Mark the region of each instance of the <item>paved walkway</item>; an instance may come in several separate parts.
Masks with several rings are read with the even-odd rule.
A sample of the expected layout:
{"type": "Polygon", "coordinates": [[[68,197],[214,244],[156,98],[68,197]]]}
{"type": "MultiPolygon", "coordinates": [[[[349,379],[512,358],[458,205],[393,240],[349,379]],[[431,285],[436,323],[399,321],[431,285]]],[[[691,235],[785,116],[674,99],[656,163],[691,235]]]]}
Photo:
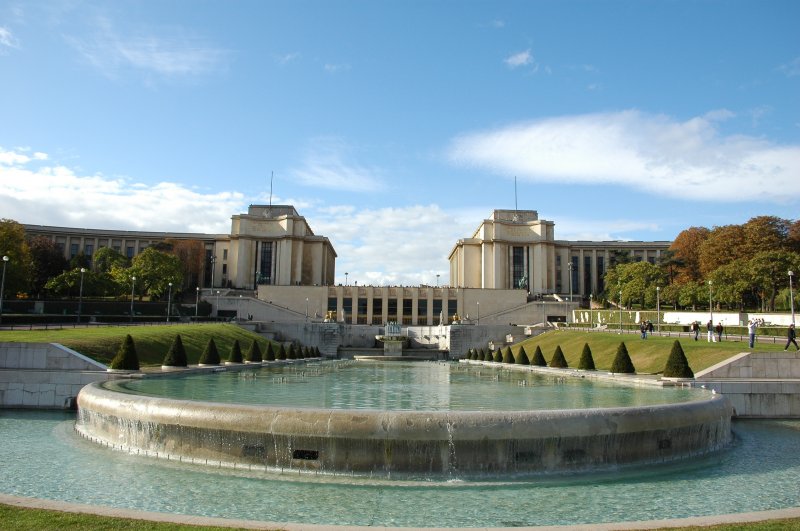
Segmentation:
{"type": "MultiPolygon", "coordinates": [[[[408,531],[415,528],[397,528],[373,526],[368,527],[265,522],[237,519],[230,519],[172,514],[134,510],[13,496],[0,494],[0,503],[18,507],[53,510],[169,523],[268,530],[279,529],[290,531],[316,531],[329,530],[342,531],[389,530],[408,531]]],[[[502,528],[470,528],[469,531],[503,529],[514,531],[563,531],[568,530],[587,531],[638,530],[666,528],[677,528],[691,526],[706,526],[719,524],[746,523],[777,519],[800,518],[800,507],[786,509],[703,517],[595,524],[551,526],[502,528]]],[[[455,531],[459,528],[424,528],[429,531],[455,531]]]]}

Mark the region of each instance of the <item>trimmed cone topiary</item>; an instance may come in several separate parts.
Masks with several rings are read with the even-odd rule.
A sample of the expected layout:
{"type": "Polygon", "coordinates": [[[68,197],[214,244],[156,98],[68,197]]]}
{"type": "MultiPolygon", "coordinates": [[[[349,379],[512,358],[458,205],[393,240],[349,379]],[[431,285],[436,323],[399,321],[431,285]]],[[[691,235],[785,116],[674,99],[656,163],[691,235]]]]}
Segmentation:
{"type": "Polygon", "coordinates": [[[636,371],[628,352],[624,342],[621,342],[618,348],[610,370],[611,373],[634,374],[636,371]]]}
{"type": "Polygon", "coordinates": [[[251,363],[262,363],[262,355],[261,350],[256,339],[251,344],[245,356],[245,361],[251,363]]]}
{"type": "Polygon", "coordinates": [[[213,339],[214,338],[210,338],[206,347],[200,357],[199,362],[198,360],[199,365],[220,365],[220,357],[215,343],[213,339]]]}
{"type": "Polygon", "coordinates": [[[269,361],[275,361],[275,352],[271,342],[268,341],[264,356],[264,360],[269,361]]]}
{"type": "Polygon", "coordinates": [[[530,365],[530,362],[524,346],[520,346],[516,359],[516,363],[518,364],[525,365],[530,365]]]}
{"type": "Polygon", "coordinates": [[[561,345],[557,345],[553,356],[550,361],[549,366],[553,368],[568,368],[568,364],[565,358],[562,350],[560,346],[561,345]]]}
{"type": "Polygon", "coordinates": [[[243,358],[239,342],[238,340],[234,340],[227,362],[232,363],[243,363],[243,358]]]}
{"type": "Polygon", "coordinates": [[[512,364],[516,363],[515,362],[514,357],[511,349],[508,345],[504,350],[503,348],[502,361],[503,363],[512,364]]]}
{"type": "Polygon", "coordinates": [[[132,336],[128,334],[121,344],[115,356],[112,360],[110,365],[110,369],[115,370],[128,370],[135,371],[140,369],[138,358],[132,336]]]}
{"type": "Polygon", "coordinates": [[[276,359],[279,360],[285,360],[287,359],[287,355],[286,350],[283,344],[279,344],[278,350],[276,354],[276,359]]]}
{"type": "Polygon", "coordinates": [[[541,348],[537,345],[535,350],[534,355],[531,361],[531,365],[543,367],[547,366],[547,363],[543,355],[541,348]]]}
{"type": "Polygon", "coordinates": [[[187,367],[188,363],[186,354],[180,334],[177,334],[162,362],[162,366],[173,367],[187,367]]]}
{"type": "Polygon", "coordinates": [[[486,361],[486,350],[483,348],[481,348],[478,353],[478,358],[476,358],[480,361],[486,361]]]}
{"type": "Polygon", "coordinates": [[[297,350],[294,344],[293,343],[289,345],[287,354],[287,358],[291,360],[297,359],[297,350]]]}
{"type": "Polygon", "coordinates": [[[493,353],[492,357],[492,361],[497,363],[501,363],[502,361],[502,349],[498,349],[493,353]]]}
{"type": "Polygon", "coordinates": [[[687,359],[679,341],[675,340],[672,347],[671,352],[663,372],[663,377],[682,378],[694,378],[694,373],[690,367],[687,359]]]}
{"type": "Polygon", "coordinates": [[[586,344],[585,342],[582,352],[578,368],[584,370],[596,370],[596,367],[593,358],[591,350],[587,342],[586,344]]]}
{"type": "Polygon", "coordinates": [[[318,347],[315,347],[314,352],[315,357],[317,358],[321,358],[322,356],[322,355],[318,347]]]}

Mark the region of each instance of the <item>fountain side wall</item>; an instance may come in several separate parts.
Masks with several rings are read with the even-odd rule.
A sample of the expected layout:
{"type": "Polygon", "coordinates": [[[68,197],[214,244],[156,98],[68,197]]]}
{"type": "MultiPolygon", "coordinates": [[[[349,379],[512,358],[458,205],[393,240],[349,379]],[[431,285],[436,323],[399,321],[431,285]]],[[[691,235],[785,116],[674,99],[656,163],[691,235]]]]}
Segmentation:
{"type": "Polygon", "coordinates": [[[93,384],[83,389],[78,397],[79,411],[78,431],[100,442],[123,446],[126,450],[190,460],[285,469],[303,469],[339,473],[453,473],[548,472],[677,459],[718,449],[730,443],[731,404],[723,397],[681,404],[634,408],[525,412],[430,412],[298,409],[193,402],[124,394],[93,384]]]}
{"type": "Polygon", "coordinates": [[[2,342],[0,346],[0,408],[13,408],[60,409],[72,407],[80,389],[89,383],[110,378],[105,366],[59,344],[41,343],[24,343],[2,342]]]}

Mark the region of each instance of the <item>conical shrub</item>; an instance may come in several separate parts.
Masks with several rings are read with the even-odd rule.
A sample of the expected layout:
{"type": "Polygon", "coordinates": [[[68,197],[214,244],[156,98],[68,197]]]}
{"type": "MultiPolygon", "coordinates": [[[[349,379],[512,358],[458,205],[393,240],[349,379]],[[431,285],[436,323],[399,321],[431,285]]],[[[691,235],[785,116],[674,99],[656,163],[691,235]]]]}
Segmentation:
{"type": "Polygon", "coordinates": [[[274,361],[275,359],[275,352],[271,342],[269,340],[267,343],[263,358],[266,361],[274,361]]]}
{"type": "Polygon", "coordinates": [[[210,338],[198,362],[201,365],[220,365],[220,357],[215,343],[213,339],[214,338],[210,338]]]}
{"type": "Polygon", "coordinates": [[[115,356],[110,363],[110,369],[117,370],[139,370],[140,367],[134,343],[132,336],[128,334],[121,344],[115,356]]]}
{"type": "Polygon", "coordinates": [[[243,358],[240,345],[238,340],[234,340],[229,356],[227,361],[231,363],[242,363],[243,358]]]}
{"type": "Polygon", "coordinates": [[[543,353],[539,345],[537,345],[530,365],[544,367],[548,365],[543,355],[543,353]]]}
{"type": "Polygon", "coordinates": [[[478,352],[477,356],[477,360],[480,361],[485,361],[486,359],[486,353],[484,348],[481,348],[478,352]]]}
{"type": "Polygon", "coordinates": [[[585,343],[582,352],[578,368],[584,370],[597,370],[594,362],[592,353],[588,343],[585,343]]]}
{"type": "Polygon", "coordinates": [[[516,363],[523,365],[530,365],[530,361],[526,352],[525,348],[521,345],[517,354],[516,359],[516,363]]]}
{"type": "Polygon", "coordinates": [[[323,357],[318,347],[315,347],[314,352],[314,357],[319,358],[323,357]]]}
{"type": "Polygon", "coordinates": [[[279,344],[278,350],[276,354],[276,359],[281,360],[286,360],[287,356],[286,349],[283,344],[279,344]]]}
{"type": "Polygon", "coordinates": [[[253,340],[245,356],[245,361],[252,363],[262,363],[262,353],[257,341],[253,340]]]}
{"type": "Polygon", "coordinates": [[[636,373],[635,369],[624,342],[621,342],[618,348],[610,370],[613,373],[632,374],[636,373]]]}
{"type": "Polygon", "coordinates": [[[557,345],[553,356],[550,361],[549,366],[553,368],[568,368],[568,364],[565,358],[562,350],[560,346],[561,345],[557,345]]]}
{"type": "Polygon", "coordinates": [[[511,349],[508,345],[504,350],[503,348],[502,361],[503,363],[512,364],[516,363],[515,362],[514,357],[511,349]]]}
{"type": "Polygon", "coordinates": [[[679,341],[675,339],[671,351],[663,372],[663,377],[686,378],[693,378],[694,374],[688,363],[686,356],[679,341]]]}
{"type": "Polygon", "coordinates": [[[179,333],[174,339],[162,362],[162,366],[173,367],[187,367],[188,363],[186,353],[179,333]]]}
{"type": "Polygon", "coordinates": [[[502,355],[502,350],[504,350],[499,348],[493,353],[493,357],[492,361],[497,363],[501,363],[502,361],[503,356],[502,355]]]}
{"type": "Polygon", "coordinates": [[[295,345],[290,343],[287,354],[287,358],[291,360],[297,359],[297,349],[295,345]]]}

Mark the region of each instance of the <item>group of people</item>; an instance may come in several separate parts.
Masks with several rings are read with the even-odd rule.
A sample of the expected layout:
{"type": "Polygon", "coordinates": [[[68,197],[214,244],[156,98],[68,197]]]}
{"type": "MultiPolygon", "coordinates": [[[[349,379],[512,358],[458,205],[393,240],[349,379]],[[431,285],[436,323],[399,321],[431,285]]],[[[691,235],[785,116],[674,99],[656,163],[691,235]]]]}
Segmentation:
{"type": "Polygon", "coordinates": [[[647,334],[653,332],[654,328],[652,322],[648,320],[642,320],[640,324],[641,339],[647,339],[647,334]]]}
{"type": "MultiPolygon", "coordinates": [[[[707,333],[707,342],[722,342],[722,335],[725,329],[720,321],[715,327],[712,320],[709,320],[706,325],[707,333]]],[[[694,321],[691,325],[691,331],[693,334],[695,341],[698,341],[700,330],[700,321],[694,321]]]]}

